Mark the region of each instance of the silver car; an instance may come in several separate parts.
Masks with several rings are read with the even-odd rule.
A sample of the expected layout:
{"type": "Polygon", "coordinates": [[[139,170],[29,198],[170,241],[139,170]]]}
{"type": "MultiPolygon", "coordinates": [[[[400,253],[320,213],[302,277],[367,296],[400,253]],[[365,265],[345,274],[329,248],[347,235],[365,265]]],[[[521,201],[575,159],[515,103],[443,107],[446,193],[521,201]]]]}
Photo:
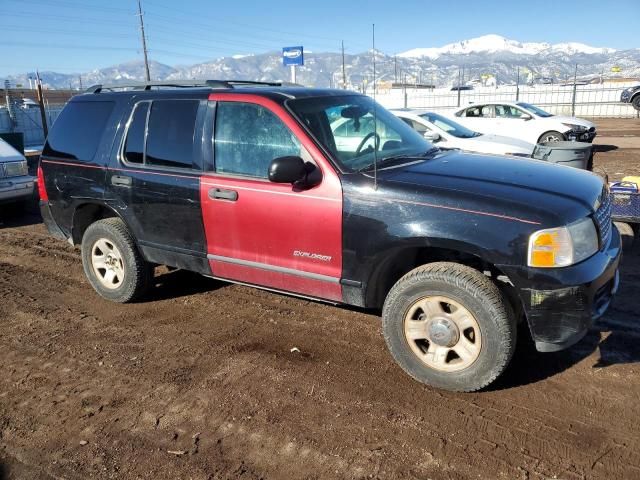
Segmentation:
{"type": "Polygon", "coordinates": [[[24,156],[3,140],[0,138],[0,203],[17,202],[31,199],[34,193],[35,177],[28,175],[28,169],[27,162],[24,156]]]}

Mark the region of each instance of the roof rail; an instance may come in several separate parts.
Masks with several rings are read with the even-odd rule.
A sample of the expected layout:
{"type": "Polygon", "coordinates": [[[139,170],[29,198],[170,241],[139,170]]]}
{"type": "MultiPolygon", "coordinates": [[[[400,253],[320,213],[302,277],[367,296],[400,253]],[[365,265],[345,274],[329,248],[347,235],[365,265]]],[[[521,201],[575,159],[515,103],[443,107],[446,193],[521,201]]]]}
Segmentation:
{"type": "Polygon", "coordinates": [[[277,87],[285,85],[294,86],[301,86],[296,84],[284,82],[266,82],[243,80],[176,80],[174,81],[135,82],[124,84],[115,84],[107,85],[97,84],[88,88],[84,93],[99,93],[105,90],[111,91],[130,88],[136,90],[150,90],[154,87],[183,88],[198,87],[221,88],[234,88],[234,86],[268,86],[277,87]]]}

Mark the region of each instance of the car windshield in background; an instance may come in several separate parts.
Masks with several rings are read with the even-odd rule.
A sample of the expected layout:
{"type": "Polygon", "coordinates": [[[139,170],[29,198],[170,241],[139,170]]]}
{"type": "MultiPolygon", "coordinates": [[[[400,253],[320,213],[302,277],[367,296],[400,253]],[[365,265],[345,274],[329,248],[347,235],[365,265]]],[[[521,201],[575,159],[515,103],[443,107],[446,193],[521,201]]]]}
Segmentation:
{"type": "Polygon", "coordinates": [[[386,161],[387,166],[390,160],[399,161],[424,155],[428,151],[433,150],[433,146],[401,120],[376,103],[369,97],[358,95],[322,97],[290,100],[287,105],[300,121],[308,127],[316,138],[340,163],[345,171],[361,171],[372,167],[375,158],[380,162],[386,161]],[[373,153],[377,147],[377,156],[373,153]]]}
{"type": "Polygon", "coordinates": [[[517,105],[532,113],[533,113],[538,116],[544,118],[553,116],[554,115],[550,113],[543,110],[538,107],[535,106],[524,102],[520,102],[515,105],[517,105]]]}
{"type": "Polygon", "coordinates": [[[424,113],[419,116],[433,124],[442,130],[458,138],[473,138],[482,135],[481,133],[473,131],[441,115],[433,113],[424,113]]]}

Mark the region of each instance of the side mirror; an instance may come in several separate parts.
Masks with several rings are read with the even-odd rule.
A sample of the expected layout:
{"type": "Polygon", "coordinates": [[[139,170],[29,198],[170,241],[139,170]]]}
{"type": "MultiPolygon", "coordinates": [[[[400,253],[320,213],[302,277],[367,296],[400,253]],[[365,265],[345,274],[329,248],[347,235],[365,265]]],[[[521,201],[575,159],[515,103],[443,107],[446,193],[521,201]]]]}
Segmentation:
{"type": "Polygon", "coordinates": [[[305,180],[307,176],[307,168],[303,159],[297,156],[284,156],[273,159],[270,164],[268,172],[268,177],[271,182],[278,183],[289,183],[293,184],[305,180]]]}
{"type": "Polygon", "coordinates": [[[524,114],[520,117],[525,121],[533,120],[531,119],[534,118],[530,115],[528,114],[524,114]]]}
{"type": "Polygon", "coordinates": [[[436,132],[431,131],[427,130],[423,135],[425,139],[435,143],[436,142],[438,142],[441,138],[440,134],[436,132]]]}

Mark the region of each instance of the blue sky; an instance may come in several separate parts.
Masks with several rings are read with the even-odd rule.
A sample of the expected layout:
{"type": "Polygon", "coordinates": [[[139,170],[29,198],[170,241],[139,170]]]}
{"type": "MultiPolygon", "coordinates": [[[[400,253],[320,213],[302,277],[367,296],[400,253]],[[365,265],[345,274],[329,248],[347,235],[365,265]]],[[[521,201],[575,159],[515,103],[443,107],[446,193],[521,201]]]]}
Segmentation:
{"type": "MultiPolygon", "coordinates": [[[[492,33],[521,41],[556,43],[574,41],[596,46],[620,49],[640,47],[637,20],[640,16],[640,0],[527,1],[485,0],[428,1],[282,0],[207,1],[203,0],[143,0],[150,58],[171,65],[193,64],[224,56],[279,50],[282,46],[303,44],[307,51],[338,51],[343,39],[347,53],[359,53],[370,47],[372,22],[376,24],[376,48],[391,54],[419,47],[431,47],[492,33]]],[[[141,58],[136,0],[0,0],[0,76],[38,69],[66,73],[81,72],[141,58]]]]}

